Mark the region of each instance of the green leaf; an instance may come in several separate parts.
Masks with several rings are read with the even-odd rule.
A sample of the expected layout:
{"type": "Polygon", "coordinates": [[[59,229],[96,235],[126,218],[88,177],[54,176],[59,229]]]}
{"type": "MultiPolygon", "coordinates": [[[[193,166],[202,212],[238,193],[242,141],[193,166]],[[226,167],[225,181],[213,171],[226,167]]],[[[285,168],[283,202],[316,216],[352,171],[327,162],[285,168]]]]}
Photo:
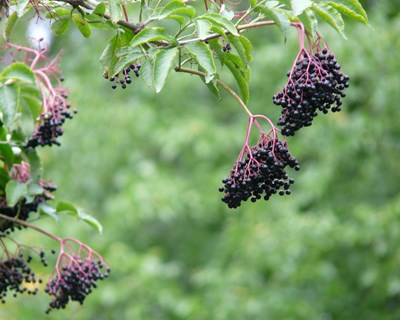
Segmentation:
{"type": "Polygon", "coordinates": [[[11,145],[9,143],[1,142],[0,145],[0,152],[2,160],[6,163],[8,167],[12,167],[14,160],[14,153],[13,153],[11,145]]]}
{"type": "Polygon", "coordinates": [[[10,179],[9,175],[6,169],[2,167],[0,167],[0,189],[2,193],[2,190],[5,190],[5,187],[8,182],[10,179]]]}
{"type": "Polygon", "coordinates": [[[6,185],[5,189],[7,202],[7,205],[12,207],[16,205],[21,198],[26,194],[27,194],[27,186],[25,183],[21,183],[14,180],[10,180],[6,185]]]}
{"type": "Polygon", "coordinates": [[[355,20],[365,24],[368,24],[368,19],[366,14],[360,3],[356,0],[339,0],[335,2],[331,1],[327,1],[326,4],[329,5],[334,8],[339,12],[355,20]]]}
{"type": "Polygon", "coordinates": [[[15,82],[6,85],[0,86],[0,109],[3,115],[3,119],[7,129],[11,127],[13,121],[19,106],[19,83],[15,82]]]}
{"type": "Polygon", "coordinates": [[[206,75],[205,79],[206,83],[210,82],[214,78],[216,71],[216,69],[212,52],[206,44],[202,42],[193,42],[195,43],[190,43],[184,46],[189,52],[189,53],[195,60],[205,71],[206,75]]]}
{"type": "Polygon", "coordinates": [[[156,53],[154,61],[154,85],[157,93],[161,91],[166,81],[169,71],[172,69],[174,61],[176,58],[179,52],[178,48],[174,47],[169,49],[161,49],[156,53]]]}
{"type": "Polygon", "coordinates": [[[256,0],[249,0],[249,1],[251,8],[254,8],[257,4],[258,1],[256,0]]]}
{"type": "Polygon", "coordinates": [[[301,14],[312,5],[312,1],[310,0],[291,0],[291,4],[292,10],[294,15],[297,16],[301,14]]]}
{"type": "Polygon", "coordinates": [[[31,195],[36,196],[34,195],[39,195],[43,194],[44,190],[39,184],[35,182],[32,182],[28,184],[28,194],[31,195]]]}
{"type": "Polygon", "coordinates": [[[142,64],[141,71],[141,77],[140,77],[145,84],[149,87],[153,86],[153,77],[154,61],[153,59],[148,57],[142,64]]]}
{"type": "Polygon", "coordinates": [[[164,40],[176,45],[178,44],[176,40],[171,36],[167,34],[166,33],[164,28],[160,28],[156,27],[158,28],[148,28],[144,29],[134,36],[131,42],[130,43],[130,47],[134,48],[135,47],[145,43],[164,40]]]}
{"type": "Polygon", "coordinates": [[[15,2],[16,8],[16,12],[18,16],[19,17],[23,16],[26,10],[27,10],[27,6],[29,2],[29,0],[19,0],[15,2]]]}
{"type": "Polygon", "coordinates": [[[7,42],[9,39],[9,37],[14,26],[19,18],[17,12],[13,12],[7,19],[4,26],[3,27],[3,37],[7,42]]]}
{"type": "Polygon", "coordinates": [[[110,39],[109,40],[106,47],[103,52],[100,58],[100,62],[103,66],[105,70],[110,76],[115,74],[114,72],[114,68],[119,59],[116,55],[116,53],[119,49],[121,45],[121,39],[118,33],[110,39]]]}
{"type": "Polygon", "coordinates": [[[40,114],[42,107],[42,101],[36,97],[31,95],[26,95],[22,94],[22,98],[25,102],[27,106],[28,106],[31,112],[33,122],[36,123],[36,120],[40,114]]]}
{"type": "Polygon", "coordinates": [[[6,79],[10,79],[19,80],[23,82],[31,83],[35,83],[35,78],[34,73],[26,64],[19,62],[15,62],[5,68],[0,74],[0,78],[1,80],[6,79]]]}
{"type": "Polygon", "coordinates": [[[45,203],[40,203],[38,207],[39,214],[42,215],[44,214],[49,216],[53,218],[56,222],[58,224],[60,220],[60,218],[55,208],[45,203]]]}
{"type": "Polygon", "coordinates": [[[207,83],[205,82],[205,78],[203,77],[201,77],[202,81],[206,84],[207,88],[219,99],[217,100],[221,100],[221,98],[220,91],[215,78],[207,83]]]}
{"type": "Polygon", "coordinates": [[[119,57],[118,63],[115,66],[114,72],[115,74],[120,72],[129,64],[143,57],[144,53],[141,49],[137,47],[132,49],[131,47],[123,47],[118,50],[116,55],[119,57]]]}
{"type": "Polygon", "coordinates": [[[230,60],[226,59],[224,63],[228,68],[232,74],[240,90],[243,101],[246,105],[249,99],[249,87],[248,82],[246,79],[246,77],[234,63],[230,60]]]}
{"type": "Polygon", "coordinates": [[[36,181],[40,179],[42,174],[42,170],[41,161],[38,155],[36,150],[28,150],[30,151],[26,152],[26,156],[30,165],[31,180],[36,181]]]}
{"type": "Polygon", "coordinates": [[[291,23],[289,18],[285,10],[284,10],[277,8],[262,7],[260,10],[264,14],[266,18],[269,18],[273,20],[277,25],[280,29],[283,35],[285,40],[287,39],[287,35],[288,35],[291,23]]]}
{"type": "Polygon", "coordinates": [[[196,20],[195,22],[198,36],[201,40],[206,38],[209,33],[212,26],[212,25],[209,21],[205,20],[196,20]]]}
{"type": "Polygon", "coordinates": [[[312,36],[314,36],[316,32],[317,24],[318,26],[318,21],[314,14],[312,10],[308,9],[307,9],[300,15],[298,17],[305,27],[306,31],[312,36]]]}
{"type": "Polygon", "coordinates": [[[85,38],[89,38],[91,35],[91,29],[89,24],[85,19],[80,13],[73,13],[72,15],[72,19],[75,24],[81,33],[85,38]]]}
{"type": "Polygon", "coordinates": [[[318,3],[320,4],[313,4],[312,9],[315,13],[318,16],[329,24],[337,31],[346,39],[348,39],[347,38],[344,33],[344,22],[340,13],[334,8],[328,5],[323,3],[318,3]]]}
{"type": "Polygon", "coordinates": [[[102,16],[105,14],[106,10],[106,6],[105,2],[100,2],[99,5],[98,3],[92,13],[97,15],[102,16]]]}
{"type": "Polygon", "coordinates": [[[213,13],[207,13],[197,18],[202,20],[206,20],[226,30],[235,36],[239,36],[238,32],[236,28],[233,23],[224,17],[219,14],[213,13]]]}
{"type": "Polygon", "coordinates": [[[71,203],[64,201],[62,201],[57,204],[56,209],[57,214],[66,214],[71,215],[85,222],[96,229],[100,234],[102,234],[103,228],[99,221],[92,216],[83,211],[84,210],[78,207],[77,207],[71,203]]]}
{"type": "Polygon", "coordinates": [[[52,11],[47,12],[46,14],[46,18],[49,19],[70,18],[71,14],[70,10],[67,9],[62,7],[59,7],[52,11]]]}
{"type": "Polygon", "coordinates": [[[236,50],[243,63],[243,67],[244,65],[246,68],[249,63],[249,56],[251,60],[251,56],[249,53],[249,47],[248,47],[250,44],[250,49],[251,51],[251,46],[250,42],[247,39],[245,40],[239,38],[246,38],[243,36],[237,37],[231,36],[233,35],[228,35],[228,40],[229,38],[230,43],[236,50]],[[247,47],[247,50],[244,45],[244,43],[247,47]]]}
{"type": "Polygon", "coordinates": [[[63,18],[61,18],[57,20],[54,21],[51,26],[51,30],[55,33],[54,34],[58,36],[64,34],[69,28],[70,23],[70,19],[67,17],[63,18]]]}
{"type": "Polygon", "coordinates": [[[152,18],[152,19],[157,20],[161,20],[176,15],[182,15],[191,18],[195,17],[196,13],[196,10],[192,7],[188,6],[184,3],[181,1],[170,1],[168,4],[161,9],[160,13],[153,17],[152,18]]]}
{"type": "Polygon", "coordinates": [[[122,9],[121,5],[120,0],[109,0],[108,2],[109,4],[108,9],[109,7],[109,12],[111,20],[114,22],[116,22],[121,19],[122,15],[122,9]]]}

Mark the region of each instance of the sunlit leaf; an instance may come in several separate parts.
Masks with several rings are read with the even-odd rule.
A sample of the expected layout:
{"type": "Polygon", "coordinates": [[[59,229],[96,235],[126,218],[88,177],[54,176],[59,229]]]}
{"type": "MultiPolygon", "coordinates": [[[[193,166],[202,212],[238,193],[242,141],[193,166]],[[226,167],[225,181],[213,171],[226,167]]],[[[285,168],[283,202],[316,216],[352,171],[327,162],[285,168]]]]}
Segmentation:
{"type": "Polygon", "coordinates": [[[18,19],[18,15],[17,12],[14,12],[10,14],[10,15],[7,19],[4,26],[3,27],[3,38],[7,41],[9,38],[11,32],[18,19]]]}
{"type": "Polygon", "coordinates": [[[171,36],[167,34],[164,28],[146,28],[141,31],[135,35],[130,43],[130,47],[134,48],[135,47],[145,43],[151,42],[160,41],[162,40],[167,41],[173,44],[177,44],[177,41],[171,36]]]}
{"type": "Polygon", "coordinates": [[[212,24],[214,24],[220,27],[221,27],[230,33],[236,36],[238,36],[239,35],[236,28],[233,23],[224,17],[219,14],[213,13],[207,13],[197,18],[199,19],[208,21],[212,24]]]}
{"type": "Polygon", "coordinates": [[[349,1],[343,0],[342,0],[334,2],[332,1],[327,1],[326,4],[331,6],[337,10],[339,12],[355,20],[368,25],[368,21],[367,16],[361,5],[360,5],[358,1],[354,0],[347,0],[349,1]]]}
{"type": "Polygon", "coordinates": [[[81,14],[77,13],[73,13],[72,15],[72,19],[75,24],[81,33],[85,38],[89,38],[91,35],[91,29],[89,24],[81,14]]]}
{"type": "Polygon", "coordinates": [[[344,33],[344,22],[340,13],[334,8],[324,3],[313,4],[312,9],[315,13],[318,16],[322,19],[329,24],[345,38],[346,38],[345,34],[344,33]]]}
{"type": "Polygon", "coordinates": [[[67,17],[65,18],[61,18],[57,20],[54,21],[51,26],[51,30],[58,36],[61,35],[67,31],[68,31],[70,23],[70,19],[67,17]]]}
{"type": "Polygon", "coordinates": [[[12,79],[19,80],[23,82],[31,83],[35,83],[35,79],[34,72],[25,64],[21,62],[15,62],[5,68],[0,74],[0,80],[8,79],[12,79]]]}
{"type": "Polygon", "coordinates": [[[310,0],[291,0],[291,4],[292,10],[294,15],[297,16],[301,14],[308,8],[312,5],[312,1],[310,0]]]}

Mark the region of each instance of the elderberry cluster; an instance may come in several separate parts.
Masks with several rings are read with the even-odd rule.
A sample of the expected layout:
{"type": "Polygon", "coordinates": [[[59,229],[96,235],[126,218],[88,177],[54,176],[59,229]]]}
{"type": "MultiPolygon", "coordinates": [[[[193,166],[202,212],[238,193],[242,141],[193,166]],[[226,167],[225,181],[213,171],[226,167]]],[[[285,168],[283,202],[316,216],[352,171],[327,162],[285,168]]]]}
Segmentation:
{"type": "Polygon", "coordinates": [[[136,77],[140,77],[140,71],[141,67],[140,63],[132,63],[122,71],[122,74],[116,74],[115,76],[108,78],[108,75],[106,74],[103,76],[107,79],[109,79],[112,84],[112,89],[116,89],[118,85],[121,85],[122,89],[126,89],[127,84],[131,84],[132,80],[130,73],[132,70],[136,77]]]}
{"type": "Polygon", "coordinates": [[[75,257],[68,266],[64,266],[61,270],[57,270],[57,276],[47,284],[45,291],[54,298],[50,303],[46,311],[47,314],[53,309],[64,309],[69,301],[77,301],[81,304],[83,303],[87,295],[91,293],[93,289],[97,288],[96,280],[101,280],[107,277],[109,271],[108,267],[106,271],[102,270],[105,266],[102,261],[88,258],[82,259],[79,257],[75,257]]]}
{"type": "Polygon", "coordinates": [[[41,282],[41,279],[37,280],[34,273],[24,260],[22,254],[17,258],[10,258],[6,261],[0,262],[0,299],[2,303],[6,302],[5,300],[7,293],[13,291],[13,296],[16,297],[18,293],[22,293],[26,292],[29,294],[37,294],[37,288],[30,289],[22,285],[25,283],[34,284],[37,282],[41,282]]]}
{"type": "Polygon", "coordinates": [[[282,134],[287,136],[294,135],[296,131],[305,126],[311,126],[314,117],[316,117],[319,110],[325,114],[330,110],[333,112],[340,112],[342,103],[341,98],[345,97],[344,89],[349,87],[349,77],[341,72],[341,67],[338,63],[333,54],[325,48],[315,53],[304,51],[293,68],[288,74],[289,79],[283,90],[277,93],[273,98],[274,104],[282,106],[282,110],[278,125],[282,126],[282,134]]]}
{"type": "MultiPolygon", "coordinates": [[[[56,145],[60,146],[61,143],[56,139],[64,134],[64,130],[62,127],[66,119],[72,119],[73,116],[69,109],[70,109],[70,105],[64,99],[68,96],[64,96],[63,99],[56,99],[55,102],[52,106],[52,112],[42,113],[39,117],[33,136],[29,139],[26,145],[27,148],[35,148],[38,146],[49,146],[56,145]]],[[[76,108],[72,113],[77,113],[76,108]]]]}
{"type": "Polygon", "coordinates": [[[264,195],[264,200],[268,200],[271,195],[278,193],[283,196],[291,194],[290,185],[294,183],[293,179],[288,177],[285,170],[286,165],[299,171],[300,167],[296,158],[291,155],[285,142],[279,141],[277,138],[269,139],[265,136],[257,145],[251,148],[251,152],[247,154],[245,160],[239,161],[235,164],[228,177],[222,180],[224,185],[219,188],[219,192],[224,192],[222,199],[230,208],[236,208],[240,206],[242,201],[246,201],[250,198],[252,202],[256,202],[264,195]]]}

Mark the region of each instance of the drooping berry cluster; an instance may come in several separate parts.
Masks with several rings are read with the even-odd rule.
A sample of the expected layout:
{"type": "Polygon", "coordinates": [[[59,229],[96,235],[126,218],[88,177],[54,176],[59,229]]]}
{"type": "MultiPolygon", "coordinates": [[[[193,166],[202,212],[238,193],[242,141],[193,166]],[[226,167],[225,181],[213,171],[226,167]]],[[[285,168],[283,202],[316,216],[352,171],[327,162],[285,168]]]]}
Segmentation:
{"type": "Polygon", "coordinates": [[[271,195],[278,193],[283,196],[290,194],[290,186],[295,181],[287,175],[285,169],[288,166],[299,171],[300,167],[295,157],[290,154],[286,142],[278,140],[276,137],[272,138],[263,133],[257,145],[247,150],[244,159],[238,160],[231,171],[229,176],[221,181],[225,184],[219,188],[219,192],[224,192],[222,199],[230,208],[236,208],[240,206],[242,201],[246,201],[250,198],[252,202],[259,200],[264,194],[264,200],[268,200],[271,195]]]}
{"type": "Polygon", "coordinates": [[[126,89],[127,84],[131,84],[132,83],[132,79],[130,73],[132,70],[136,77],[140,77],[140,71],[141,67],[140,63],[132,63],[122,71],[122,73],[117,74],[114,76],[110,77],[106,74],[103,76],[107,79],[109,79],[112,84],[112,89],[116,89],[118,85],[121,85],[122,89],[126,89]]]}
{"type": "MultiPolygon", "coordinates": [[[[42,113],[39,115],[33,136],[29,139],[26,145],[27,148],[35,148],[38,146],[45,146],[60,145],[60,142],[56,139],[64,134],[64,130],[62,127],[66,119],[72,119],[73,116],[70,110],[70,104],[66,101],[67,96],[65,94],[61,99],[57,96],[53,99],[47,102],[48,109],[52,111],[42,113]]],[[[77,113],[76,108],[72,113],[77,113]]]]}
{"type": "Polygon", "coordinates": [[[22,293],[26,292],[29,294],[36,294],[38,289],[36,287],[32,288],[31,286],[24,286],[24,284],[34,284],[42,280],[37,280],[34,273],[31,269],[26,263],[21,254],[18,258],[8,258],[7,260],[0,262],[0,299],[2,303],[6,303],[5,299],[8,292],[14,292],[12,296],[16,297],[18,293],[22,293]]]}
{"type": "Polygon", "coordinates": [[[349,77],[342,73],[340,66],[335,58],[335,55],[326,48],[313,53],[302,49],[294,66],[288,73],[289,80],[283,89],[273,97],[274,104],[281,106],[282,110],[278,125],[282,126],[282,134],[287,136],[294,135],[296,131],[305,126],[311,126],[314,117],[316,117],[319,110],[325,114],[330,110],[334,112],[340,111],[342,103],[341,98],[345,97],[344,89],[349,86],[349,77]]]}
{"type": "Polygon", "coordinates": [[[87,258],[83,259],[79,256],[75,256],[68,265],[64,266],[61,270],[57,270],[57,274],[55,278],[48,282],[45,291],[54,298],[50,303],[45,313],[49,313],[52,309],[61,309],[65,308],[69,301],[77,301],[81,304],[83,303],[87,295],[91,293],[93,289],[97,288],[97,281],[106,278],[108,275],[109,269],[103,270],[105,267],[104,263],[100,260],[87,258]]]}

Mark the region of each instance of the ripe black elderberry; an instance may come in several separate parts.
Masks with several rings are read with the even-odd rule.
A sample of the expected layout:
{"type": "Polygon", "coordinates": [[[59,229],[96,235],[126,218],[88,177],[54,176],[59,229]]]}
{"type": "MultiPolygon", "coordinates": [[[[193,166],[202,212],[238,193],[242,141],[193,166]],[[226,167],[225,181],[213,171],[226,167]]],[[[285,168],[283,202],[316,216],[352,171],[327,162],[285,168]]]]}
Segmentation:
{"type": "Polygon", "coordinates": [[[294,135],[296,131],[305,126],[310,126],[314,117],[316,117],[319,111],[325,114],[330,110],[333,112],[340,112],[342,103],[341,98],[345,97],[343,90],[349,86],[349,77],[341,72],[341,68],[334,56],[327,48],[325,48],[314,53],[303,49],[292,70],[288,72],[289,79],[284,88],[273,97],[274,104],[282,106],[282,110],[278,125],[282,126],[281,134],[288,136],[294,135]]]}
{"type": "Polygon", "coordinates": [[[119,73],[112,77],[108,78],[108,77],[107,73],[104,77],[107,79],[109,79],[112,84],[112,89],[116,89],[118,85],[121,85],[122,89],[126,89],[126,84],[131,84],[132,80],[130,73],[132,70],[136,77],[140,77],[140,71],[141,67],[140,63],[132,63],[122,71],[122,75],[121,77],[121,73],[119,73]]]}
{"type": "MultiPolygon", "coordinates": [[[[40,114],[33,136],[29,139],[26,145],[27,148],[35,148],[38,146],[45,146],[60,145],[60,142],[56,139],[64,133],[62,126],[66,119],[72,119],[73,117],[72,113],[69,111],[70,105],[63,99],[56,100],[52,107],[53,112],[49,112],[40,114]]],[[[77,114],[77,109],[72,112],[77,114]]]]}
{"type": "Polygon", "coordinates": [[[268,200],[270,196],[279,192],[280,195],[290,195],[290,185],[294,183],[293,179],[288,177],[285,170],[286,165],[299,171],[300,167],[295,157],[290,154],[285,141],[281,141],[276,138],[271,138],[264,134],[259,141],[257,145],[249,149],[244,160],[238,160],[231,171],[229,176],[222,180],[224,186],[220,187],[219,191],[225,193],[221,200],[226,203],[229,208],[236,208],[240,206],[242,201],[246,201],[250,198],[252,202],[256,202],[264,195],[264,200],[268,200]]]}
{"type": "Polygon", "coordinates": [[[64,266],[61,270],[57,270],[57,276],[48,283],[45,291],[54,298],[50,303],[46,311],[47,314],[53,309],[64,309],[69,301],[77,301],[81,304],[83,303],[87,295],[91,293],[93,289],[97,288],[96,281],[104,279],[108,276],[109,268],[105,271],[103,270],[105,266],[103,262],[99,260],[90,258],[82,259],[81,257],[75,256],[68,266],[64,266]]]}
{"type": "Polygon", "coordinates": [[[14,291],[13,296],[16,297],[18,293],[22,293],[26,292],[29,294],[36,294],[38,288],[29,289],[23,285],[26,283],[35,284],[37,280],[34,273],[28,265],[25,262],[21,254],[19,258],[9,258],[8,260],[0,262],[0,299],[2,303],[5,303],[5,299],[8,292],[14,291]]]}

